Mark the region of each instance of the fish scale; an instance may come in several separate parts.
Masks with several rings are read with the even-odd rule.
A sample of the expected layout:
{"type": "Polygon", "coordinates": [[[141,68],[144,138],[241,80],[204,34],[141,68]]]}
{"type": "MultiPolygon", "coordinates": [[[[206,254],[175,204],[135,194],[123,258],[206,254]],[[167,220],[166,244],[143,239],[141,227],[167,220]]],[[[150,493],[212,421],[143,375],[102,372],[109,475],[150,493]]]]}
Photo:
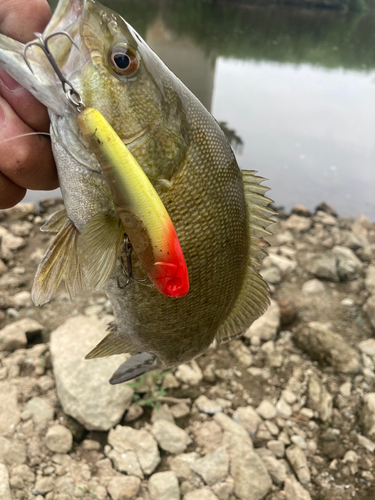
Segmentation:
{"type": "MultiPolygon", "coordinates": [[[[64,276],[69,293],[73,296],[94,287],[88,276],[110,276],[104,288],[113,307],[115,319],[107,335],[86,357],[91,358],[128,352],[134,356],[116,370],[111,383],[123,382],[156,367],[171,367],[195,358],[205,350],[215,338],[221,343],[242,334],[269,305],[269,289],[258,272],[264,252],[263,238],[269,234],[266,228],[272,221],[273,211],[267,207],[270,200],[263,195],[267,190],[253,171],[240,171],[227,139],[216,121],[197,99],[164,64],[142,39],[120,16],[93,0],[60,0],[56,11],[45,31],[45,37],[63,29],[71,36],[79,49],[66,43],[60,44],[57,36],[50,39],[49,46],[61,71],[81,96],[85,105],[98,110],[108,121],[118,136],[127,146],[154,186],[176,229],[189,273],[190,289],[187,295],[176,299],[164,296],[154,288],[131,281],[125,289],[119,286],[124,280],[122,263],[125,253],[117,253],[120,226],[115,223],[115,206],[100,164],[77,124],[77,111],[66,99],[56,75],[46,70],[43,51],[30,49],[28,55],[33,74],[22,60],[23,46],[0,34],[0,64],[49,108],[53,149],[66,210],[47,223],[43,230],[57,232],[53,248],[48,249],[38,269],[33,288],[33,298],[38,305],[51,299],[59,283],[50,276],[64,276]],[[110,57],[112,51],[125,46],[137,61],[135,73],[127,77],[117,72],[110,57]],[[55,262],[63,266],[48,274],[46,268],[55,262]]],[[[142,279],[146,274],[137,258],[133,255],[134,276],[142,279]]]]}

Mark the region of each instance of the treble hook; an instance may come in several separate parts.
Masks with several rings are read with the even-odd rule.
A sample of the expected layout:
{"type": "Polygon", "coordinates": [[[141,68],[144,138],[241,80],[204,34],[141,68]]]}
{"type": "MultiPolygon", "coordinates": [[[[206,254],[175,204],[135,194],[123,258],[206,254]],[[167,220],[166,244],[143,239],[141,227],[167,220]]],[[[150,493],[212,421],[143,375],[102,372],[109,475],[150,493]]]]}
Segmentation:
{"type": "Polygon", "coordinates": [[[131,257],[133,249],[129,239],[126,233],[124,235],[124,251],[126,258],[126,262],[125,264],[121,258],[122,266],[122,271],[126,278],[125,284],[121,284],[119,278],[117,278],[117,284],[120,289],[123,289],[127,287],[131,281],[141,284],[145,284],[148,280],[148,278],[142,279],[136,279],[133,274],[132,259],[131,257]]]}
{"type": "Polygon", "coordinates": [[[75,47],[79,50],[79,48],[70,35],[64,31],[60,31],[52,34],[46,37],[39,33],[34,33],[37,38],[38,38],[39,42],[35,41],[31,41],[25,45],[23,55],[25,62],[32,73],[34,73],[27,57],[27,50],[34,45],[42,49],[48,60],[62,84],[63,89],[69,101],[80,111],[85,107],[80,94],[69,81],[65,78],[57,64],[57,63],[49,49],[48,44],[49,40],[53,37],[61,35],[66,36],[75,47]]]}

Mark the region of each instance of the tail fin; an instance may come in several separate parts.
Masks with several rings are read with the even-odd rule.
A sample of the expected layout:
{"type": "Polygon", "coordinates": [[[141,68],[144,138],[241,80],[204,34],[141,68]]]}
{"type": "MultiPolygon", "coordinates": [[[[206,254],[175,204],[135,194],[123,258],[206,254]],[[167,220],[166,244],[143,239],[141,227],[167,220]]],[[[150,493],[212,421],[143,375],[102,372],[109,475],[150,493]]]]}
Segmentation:
{"type": "Polygon", "coordinates": [[[119,366],[119,367],[112,376],[109,382],[113,385],[125,382],[135,378],[143,374],[160,366],[160,360],[153,354],[144,352],[135,355],[130,358],[119,366]]]}

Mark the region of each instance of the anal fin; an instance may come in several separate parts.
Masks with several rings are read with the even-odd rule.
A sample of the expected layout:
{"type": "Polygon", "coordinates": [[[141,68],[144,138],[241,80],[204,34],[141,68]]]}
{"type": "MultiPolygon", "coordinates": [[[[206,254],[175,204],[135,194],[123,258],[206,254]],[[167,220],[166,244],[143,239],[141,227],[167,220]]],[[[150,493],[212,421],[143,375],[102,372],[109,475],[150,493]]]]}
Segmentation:
{"type": "Polygon", "coordinates": [[[93,349],[86,355],[85,359],[91,359],[100,357],[104,357],[118,354],[129,353],[133,354],[138,351],[130,340],[119,336],[116,331],[110,331],[104,339],[93,349]]]}

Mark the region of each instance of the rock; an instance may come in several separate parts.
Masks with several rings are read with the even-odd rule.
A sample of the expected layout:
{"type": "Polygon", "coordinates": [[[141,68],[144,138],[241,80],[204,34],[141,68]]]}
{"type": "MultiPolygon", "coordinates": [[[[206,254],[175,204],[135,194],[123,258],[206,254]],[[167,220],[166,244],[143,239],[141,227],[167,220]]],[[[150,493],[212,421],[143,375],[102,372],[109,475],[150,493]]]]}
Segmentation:
{"type": "Polygon", "coordinates": [[[163,386],[169,389],[175,389],[180,387],[180,383],[179,382],[172,373],[169,373],[164,377],[163,382],[163,386]]]}
{"type": "Polygon", "coordinates": [[[365,216],[365,215],[361,214],[356,217],[356,218],[352,226],[352,230],[354,233],[366,238],[367,238],[368,232],[369,231],[373,230],[374,227],[370,220],[365,216]]]}
{"type": "Polygon", "coordinates": [[[28,307],[32,305],[31,297],[31,293],[27,291],[21,291],[13,296],[12,299],[13,303],[16,308],[28,307]]]}
{"type": "Polygon", "coordinates": [[[152,500],[179,500],[180,498],[179,483],[176,474],[172,471],[168,471],[164,472],[160,472],[152,475],[149,479],[148,483],[148,487],[152,500]]]}
{"type": "Polygon", "coordinates": [[[130,450],[135,452],[144,473],[147,474],[151,474],[156,468],[160,461],[160,457],[156,441],[155,440],[151,433],[144,429],[136,430],[130,427],[122,426],[118,425],[115,429],[111,429],[108,435],[108,442],[120,456],[130,450]]]}
{"type": "Polygon", "coordinates": [[[200,411],[209,415],[214,415],[214,414],[222,411],[222,409],[221,405],[216,402],[209,399],[204,395],[200,395],[196,400],[194,404],[199,410],[200,411]]]}
{"type": "Polygon", "coordinates": [[[7,272],[7,267],[5,263],[0,259],[0,276],[1,276],[7,272]]]}
{"type": "Polygon", "coordinates": [[[195,452],[183,454],[178,455],[171,460],[170,465],[171,470],[176,474],[177,478],[181,481],[189,479],[193,476],[191,466],[194,462],[200,458],[199,454],[195,452]]]}
{"type": "Polygon", "coordinates": [[[324,422],[329,421],[332,415],[332,405],[333,407],[332,397],[326,389],[321,381],[315,376],[311,376],[309,381],[308,392],[308,407],[313,410],[318,411],[320,419],[324,422]]]}
{"type": "Polygon", "coordinates": [[[256,410],[257,412],[262,418],[267,419],[271,419],[277,416],[277,410],[276,408],[271,402],[267,400],[263,400],[257,408],[256,410]]]}
{"type": "Polygon", "coordinates": [[[345,397],[349,397],[351,393],[352,385],[350,381],[347,381],[339,387],[339,391],[341,395],[345,397]]]}
{"type": "Polygon", "coordinates": [[[299,346],[313,358],[323,363],[328,363],[337,371],[343,373],[357,373],[360,369],[360,358],[358,352],[349,346],[341,335],[335,333],[325,324],[317,322],[311,322],[296,329],[295,338],[299,346]]]}
{"type": "MultiPolygon", "coordinates": [[[[201,454],[206,454],[211,452],[221,445],[223,438],[223,434],[222,427],[218,423],[213,420],[208,420],[202,423],[197,422],[190,426],[190,430],[194,436],[194,440],[196,444],[201,450],[201,454]]],[[[232,420],[222,413],[218,413],[214,415],[214,419],[218,416],[224,415],[226,417],[230,420],[232,420]]],[[[243,430],[244,434],[247,433],[243,430]]]]}
{"type": "Polygon", "coordinates": [[[371,440],[375,440],[375,393],[367,393],[363,398],[363,406],[362,410],[361,421],[365,435],[371,440]]]}
{"type": "Polygon", "coordinates": [[[375,295],[375,265],[371,265],[367,268],[365,282],[365,286],[367,290],[371,295],[375,295]]]}
{"type": "Polygon", "coordinates": [[[338,217],[338,215],[335,209],[327,203],[326,202],[322,202],[316,207],[315,212],[316,213],[320,211],[325,212],[335,217],[338,217]]]}
{"type": "Polygon", "coordinates": [[[231,475],[234,480],[234,494],[241,500],[262,500],[272,488],[272,481],[262,460],[254,451],[248,451],[247,453],[235,454],[231,460],[231,475]]]}
{"type": "Polygon", "coordinates": [[[130,407],[133,393],[132,389],[126,385],[110,385],[108,381],[114,370],[114,365],[118,366],[128,358],[125,354],[114,357],[85,360],[85,356],[106,334],[105,325],[95,317],[77,316],[70,318],[62,325],[52,332],[50,348],[56,384],[57,393],[65,413],[79,421],[88,430],[108,430],[120,421],[126,409],[130,407]]]}
{"type": "Polygon", "coordinates": [[[166,404],[164,404],[159,407],[154,407],[152,411],[151,418],[151,422],[154,422],[161,419],[167,420],[173,423],[174,423],[174,417],[169,406],[166,404]]]}
{"type": "Polygon", "coordinates": [[[111,459],[116,470],[127,473],[127,474],[136,476],[142,479],[145,478],[136,452],[132,450],[127,450],[121,453],[118,450],[117,446],[116,449],[112,449],[106,452],[107,456],[111,459]]]}
{"type": "Polygon", "coordinates": [[[54,410],[51,406],[46,400],[39,397],[32,397],[27,403],[27,409],[30,413],[33,421],[36,425],[42,424],[42,425],[49,421],[53,420],[54,416],[54,410]]]}
{"type": "Polygon", "coordinates": [[[33,202],[29,202],[27,203],[20,203],[11,208],[4,210],[6,217],[10,220],[14,221],[15,220],[21,220],[25,219],[28,215],[35,215],[37,212],[36,206],[33,202]]]}
{"type": "Polygon", "coordinates": [[[271,264],[271,265],[275,266],[280,270],[282,274],[286,274],[291,272],[295,270],[297,266],[297,263],[284,256],[282,256],[272,253],[271,252],[267,258],[271,264]]]}
{"type": "Polygon", "coordinates": [[[375,450],[375,442],[372,441],[364,436],[361,435],[357,435],[358,443],[359,445],[363,447],[371,453],[373,453],[375,450]]]}
{"type": "Polygon", "coordinates": [[[265,313],[259,318],[253,322],[249,329],[245,332],[244,336],[247,338],[257,337],[264,341],[273,340],[275,337],[280,325],[280,313],[279,308],[277,302],[271,300],[271,304],[265,313]]]}
{"type": "Polygon", "coordinates": [[[211,486],[220,481],[224,481],[228,474],[229,463],[229,459],[228,455],[226,451],[223,447],[219,447],[215,452],[207,454],[205,457],[198,459],[190,464],[190,468],[202,477],[205,483],[209,486],[211,486]]]}
{"type": "Polygon", "coordinates": [[[265,268],[260,271],[260,273],[264,280],[270,284],[274,284],[275,285],[280,283],[282,279],[281,273],[279,268],[275,266],[271,265],[270,267],[265,268]]]}
{"type": "Polygon", "coordinates": [[[153,425],[151,431],[154,436],[158,442],[160,447],[164,450],[174,454],[178,454],[182,453],[191,442],[191,440],[187,433],[182,429],[176,425],[172,423],[165,420],[157,420],[153,425]]]}
{"type": "Polygon", "coordinates": [[[45,476],[43,477],[39,477],[36,482],[35,486],[35,490],[39,493],[37,494],[42,494],[43,496],[47,493],[53,490],[55,485],[55,479],[52,477],[45,476]]]}
{"type": "Polygon", "coordinates": [[[277,403],[276,406],[277,411],[279,415],[286,417],[290,417],[292,415],[293,411],[290,405],[282,398],[280,398],[277,403]]]}
{"type": "Polygon", "coordinates": [[[337,219],[331,215],[323,211],[317,211],[315,216],[314,217],[314,222],[329,226],[336,226],[337,224],[337,219]]]}
{"type": "Polygon", "coordinates": [[[275,454],[277,458],[283,458],[285,454],[285,445],[282,441],[278,440],[272,440],[267,442],[267,448],[275,454]]]}
{"type": "Polygon", "coordinates": [[[190,414],[190,409],[188,405],[184,403],[177,403],[171,407],[171,411],[175,419],[183,418],[184,417],[190,414]]]}
{"type": "Polygon", "coordinates": [[[299,446],[295,445],[290,445],[286,450],[286,456],[291,466],[299,481],[303,484],[309,483],[311,479],[310,472],[305,454],[299,446]]]}
{"type": "Polygon", "coordinates": [[[14,386],[7,382],[0,382],[0,436],[12,436],[15,430],[15,426],[19,423],[20,419],[20,411],[18,405],[17,390],[14,386]]]}
{"type": "Polygon", "coordinates": [[[244,367],[248,367],[251,366],[252,362],[252,355],[250,351],[246,346],[241,340],[233,340],[229,345],[229,349],[235,357],[244,367]]]}
{"type": "Polygon", "coordinates": [[[372,326],[375,330],[375,295],[372,295],[367,301],[363,307],[363,310],[366,312],[372,326]]]}
{"type": "Polygon", "coordinates": [[[296,204],[292,209],[292,214],[294,214],[305,217],[311,217],[312,215],[312,213],[304,206],[300,204],[296,204]]]}
{"type": "Polygon", "coordinates": [[[10,489],[8,472],[6,467],[4,464],[0,464],[0,496],[1,500],[12,500],[12,497],[10,489]]]}
{"type": "Polygon", "coordinates": [[[306,264],[306,270],[318,278],[324,279],[335,282],[339,281],[338,271],[336,265],[336,259],[332,252],[328,252],[322,253],[313,254],[308,260],[306,264]]]}
{"type": "Polygon", "coordinates": [[[311,500],[311,497],[308,491],[292,476],[286,478],[285,482],[284,489],[286,500],[311,500]]]}
{"type": "Polygon", "coordinates": [[[273,482],[278,486],[283,484],[287,476],[288,472],[288,468],[284,460],[278,460],[274,457],[270,456],[261,457],[263,462],[265,465],[271,477],[273,482]]]}
{"type": "Polygon", "coordinates": [[[25,318],[10,324],[0,330],[0,351],[12,351],[26,347],[27,341],[43,331],[43,326],[36,321],[28,318],[25,318]]]}
{"type": "Polygon", "coordinates": [[[218,413],[214,415],[214,420],[221,426],[223,430],[233,435],[238,437],[244,443],[252,449],[253,445],[251,440],[248,434],[244,428],[228,416],[223,413],[218,413]]]}
{"type": "Polygon", "coordinates": [[[294,321],[297,317],[297,310],[295,305],[291,300],[287,299],[282,299],[284,300],[279,300],[278,303],[280,314],[280,322],[282,326],[284,326],[288,325],[294,321]]]}
{"type": "Polygon", "coordinates": [[[119,477],[114,477],[110,479],[107,485],[107,489],[110,496],[112,500],[134,500],[138,493],[141,483],[140,478],[133,476],[123,476],[119,477]]]}
{"type": "Polygon", "coordinates": [[[259,426],[262,421],[259,415],[251,405],[246,407],[238,407],[236,411],[235,411],[233,415],[233,419],[241,425],[251,436],[255,436],[259,426]]]}
{"type": "Polygon", "coordinates": [[[332,250],[332,252],[336,259],[337,272],[339,277],[341,281],[346,281],[355,279],[358,274],[362,269],[363,265],[361,261],[359,260],[351,249],[339,246],[335,246],[332,250]]]}
{"type": "Polygon", "coordinates": [[[196,490],[189,492],[184,495],[183,500],[218,500],[218,497],[208,488],[201,488],[196,490]]]}
{"type": "Polygon", "coordinates": [[[10,231],[13,235],[18,236],[29,236],[30,233],[33,227],[33,224],[27,221],[19,221],[21,222],[16,222],[10,225],[10,231]]]}
{"type": "Polygon", "coordinates": [[[325,289],[324,285],[320,280],[316,279],[311,279],[303,284],[302,287],[302,293],[306,295],[316,295],[324,293],[325,289]]]}
{"type": "Polygon", "coordinates": [[[363,353],[367,355],[375,358],[375,339],[371,338],[366,340],[359,343],[358,346],[359,350],[363,353]]]}
{"type": "Polygon", "coordinates": [[[234,488],[234,482],[232,478],[228,478],[227,480],[216,484],[211,487],[212,492],[216,495],[219,500],[230,500],[230,498],[233,498],[232,495],[234,488]]]}
{"type": "Polygon", "coordinates": [[[196,386],[201,382],[203,378],[203,374],[199,366],[196,361],[193,361],[188,364],[182,364],[178,366],[175,376],[182,382],[192,386],[196,386]]]}
{"type": "MultiPolygon", "coordinates": [[[[26,243],[24,239],[21,237],[15,236],[9,232],[5,230],[5,231],[0,232],[0,241],[2,252],[6,253],[6,252],[10,251],[15,252],[19,250],[24,247],[26,243]]],[[[0,229],[4,229],[5,228],[0,228],[0,229]]]]}
{"type": "Polygon", "coordinates": [[[293,214],[286,220],[285,224],[285,228],[289,229],[293,231],[300,232],[308,231],[311,227],[312,223],[310,219],[306,217],[293,214]]]}
{"type": "Polygon", "coordinates": [[[26,461],[26,446],[25,442],[17,439],[9,440],[4,437],[0,437],[0,463],[6,464],[11,466],[24,464],[26,461]]]}
{"type": "Polygon", "coordinates": [[[136,420],[141,416],[143,415],[144,411],[141,405],[134,404],[129,407],[129,408],[125,416],[125,421],[127,422],[131,422],[136,420]]]}
{"type": "Polygon", "coordinates": [[[73,435],[69,429],[62,425],[55,425],[48,428],[46,435],[46,445],[51,451],[62,454],[67,453],[71,450],[73,443],[73,435]]]}

